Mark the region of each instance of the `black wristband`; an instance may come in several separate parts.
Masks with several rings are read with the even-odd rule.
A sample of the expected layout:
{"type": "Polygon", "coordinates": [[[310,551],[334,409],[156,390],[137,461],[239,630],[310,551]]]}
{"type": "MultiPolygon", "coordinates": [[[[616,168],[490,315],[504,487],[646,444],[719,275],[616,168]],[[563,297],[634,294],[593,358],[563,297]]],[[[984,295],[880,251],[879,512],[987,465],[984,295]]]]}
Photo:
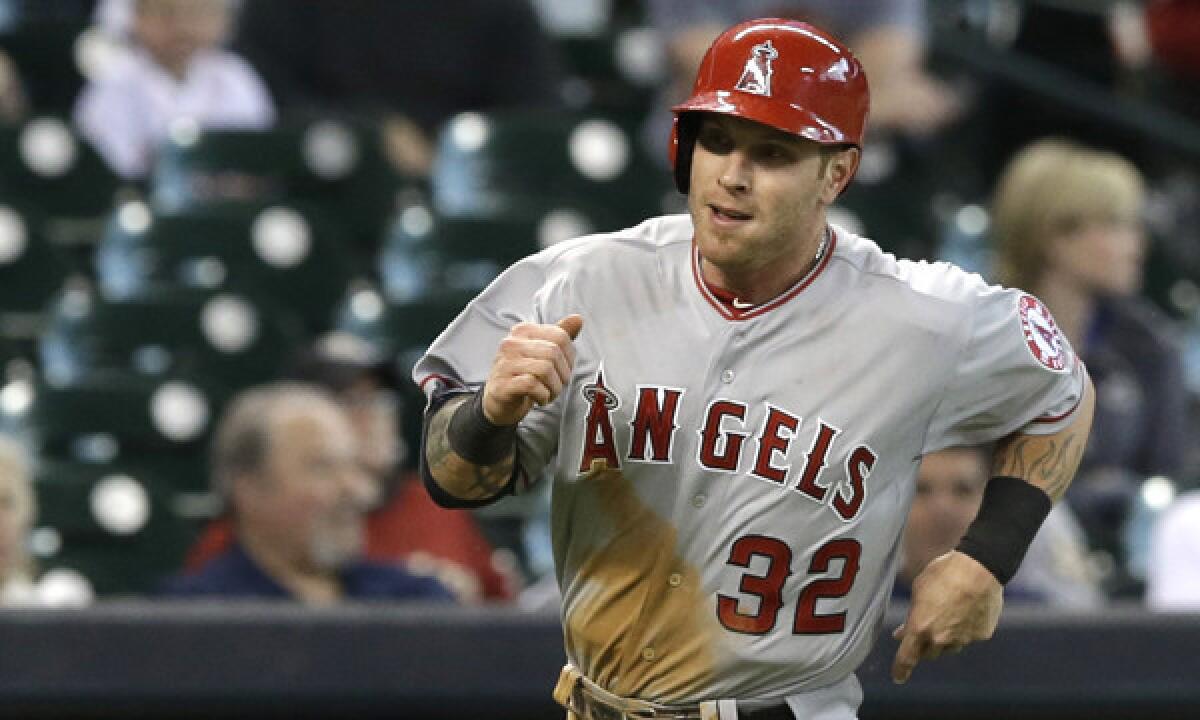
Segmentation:
{"type": "Polygon", "coordinates": [[[979,512],[958,545],[957,550],[975,559],[992,573],[1001,584],[1006,584],[1015,574],[1033,539],[1052,507],[1052,500],[1043,490],[1019,478],[997,475],[988,482],[979,512]]]}
{"type": "Polygon", "coordinates": [[[467,401],[461,403],[454,413],[447,428],[448,440],[451,449],[465,460],[479,466],[492,465],[505,459],[514,452],[516,437],[516,425],[502,426],[493,424],[486,416],[483,410],[483,387],[467,401]]]}

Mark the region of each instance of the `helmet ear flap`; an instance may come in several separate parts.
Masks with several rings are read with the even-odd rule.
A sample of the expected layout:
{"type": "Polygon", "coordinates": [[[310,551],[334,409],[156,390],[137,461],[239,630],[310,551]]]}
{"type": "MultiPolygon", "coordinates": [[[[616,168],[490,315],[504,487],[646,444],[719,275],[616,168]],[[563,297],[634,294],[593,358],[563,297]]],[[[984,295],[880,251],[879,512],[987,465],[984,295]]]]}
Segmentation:
{"type": "Polygon", "coordinates": [[[699,114],[694,112],[684,112],[676,115],[672,130],[670,151],[674,173],[675,185],[679,192],[686,195],[689,190],[692,159],[698,126],[700,121],[699,114]]]}

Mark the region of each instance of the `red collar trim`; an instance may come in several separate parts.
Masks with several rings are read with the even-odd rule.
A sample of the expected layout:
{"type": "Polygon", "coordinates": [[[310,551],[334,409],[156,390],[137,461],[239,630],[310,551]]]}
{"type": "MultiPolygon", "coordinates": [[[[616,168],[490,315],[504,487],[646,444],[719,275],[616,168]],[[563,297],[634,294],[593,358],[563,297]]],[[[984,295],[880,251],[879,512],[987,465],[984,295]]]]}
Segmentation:
{"type": "Polygon", "coordinates": [[[712,307],[726,320],[739,321],[751,319],[762,315],[788,302],[813,283],[829,263],[834,254],[837,242],[837,233],[830,228],[829,233],[829,242],[821,259],[810,271],[790,288],[772,300],[744,310],[738,310],[732,306],[732,298],[727,290],[709,285],[702,275],[700,254],[694,238],[692,242],[692,272],[694,281],[701,294],[712,307]]]}

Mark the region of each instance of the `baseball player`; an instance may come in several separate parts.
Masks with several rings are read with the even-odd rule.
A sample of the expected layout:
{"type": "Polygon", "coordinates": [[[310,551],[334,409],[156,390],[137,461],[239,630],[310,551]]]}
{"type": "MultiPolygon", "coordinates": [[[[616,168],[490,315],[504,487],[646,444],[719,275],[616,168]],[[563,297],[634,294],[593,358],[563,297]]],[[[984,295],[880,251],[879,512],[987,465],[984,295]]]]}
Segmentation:
{"type": "Polygon", "coordinates": [[[1092,391],[1085,371],[1040,301],[1018,290],[999,288],[949,265],[897,260],[868,240],[826,223],[825,212],[856,171],[868,105],[867,83],[860,64],[837,39],[807,24],[767,18],[734,26],[715,40],[699,71],[691,98],[677,106],[672,154],[677,185],[688,197],[688,214],[650,219],[631,229],[567,241],[515,264],[474,300],[432,345],[413,372],[428,396],[422,471],[433,497],[449,506],[475,506],[521,491],[544,473],[553,483],[552,528],[568,663],[554,692],[573,718],[838,719],[855,717],[862,693],[854,674],[880,629],[894,575],[898,547],[921,455],[946,446],[999,441],[982,509],[958,549],[938,558],[915,580],[910,614],[894,635],[901,640],[892,675],[903,683],[919,661],[991,636],[1000,613],[1002,584],[1012,576],[1035,530],[1072,478],[1091,423],[1092,391]]]}

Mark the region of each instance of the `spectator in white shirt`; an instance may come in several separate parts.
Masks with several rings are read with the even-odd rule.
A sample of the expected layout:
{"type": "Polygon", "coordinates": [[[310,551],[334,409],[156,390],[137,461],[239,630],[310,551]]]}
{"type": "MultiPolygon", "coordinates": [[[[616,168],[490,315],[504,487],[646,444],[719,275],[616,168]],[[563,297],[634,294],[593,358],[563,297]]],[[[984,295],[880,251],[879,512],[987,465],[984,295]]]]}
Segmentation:
{"type": "Polygon", "coordinates": [[[1146,602],[1152,610],[1169,611],[1200,612],[1200,491],[1193,491],[1180,496],[1158,519],[1153,529],[1147,572],[1146,602]]]}
{"type": "Polygon", "coordinates": [[[229,0],[134,0],[129,47],[83,89],[75,109],[75,123],[117,173],[132,179],[143,177],[152,169],[155,151],[173,123],[186,118],[205,128],[265,129],[275,122],[275,109],[259,74],[241,57],[221,47],[230,25],[232,12],[229,0]]]}

